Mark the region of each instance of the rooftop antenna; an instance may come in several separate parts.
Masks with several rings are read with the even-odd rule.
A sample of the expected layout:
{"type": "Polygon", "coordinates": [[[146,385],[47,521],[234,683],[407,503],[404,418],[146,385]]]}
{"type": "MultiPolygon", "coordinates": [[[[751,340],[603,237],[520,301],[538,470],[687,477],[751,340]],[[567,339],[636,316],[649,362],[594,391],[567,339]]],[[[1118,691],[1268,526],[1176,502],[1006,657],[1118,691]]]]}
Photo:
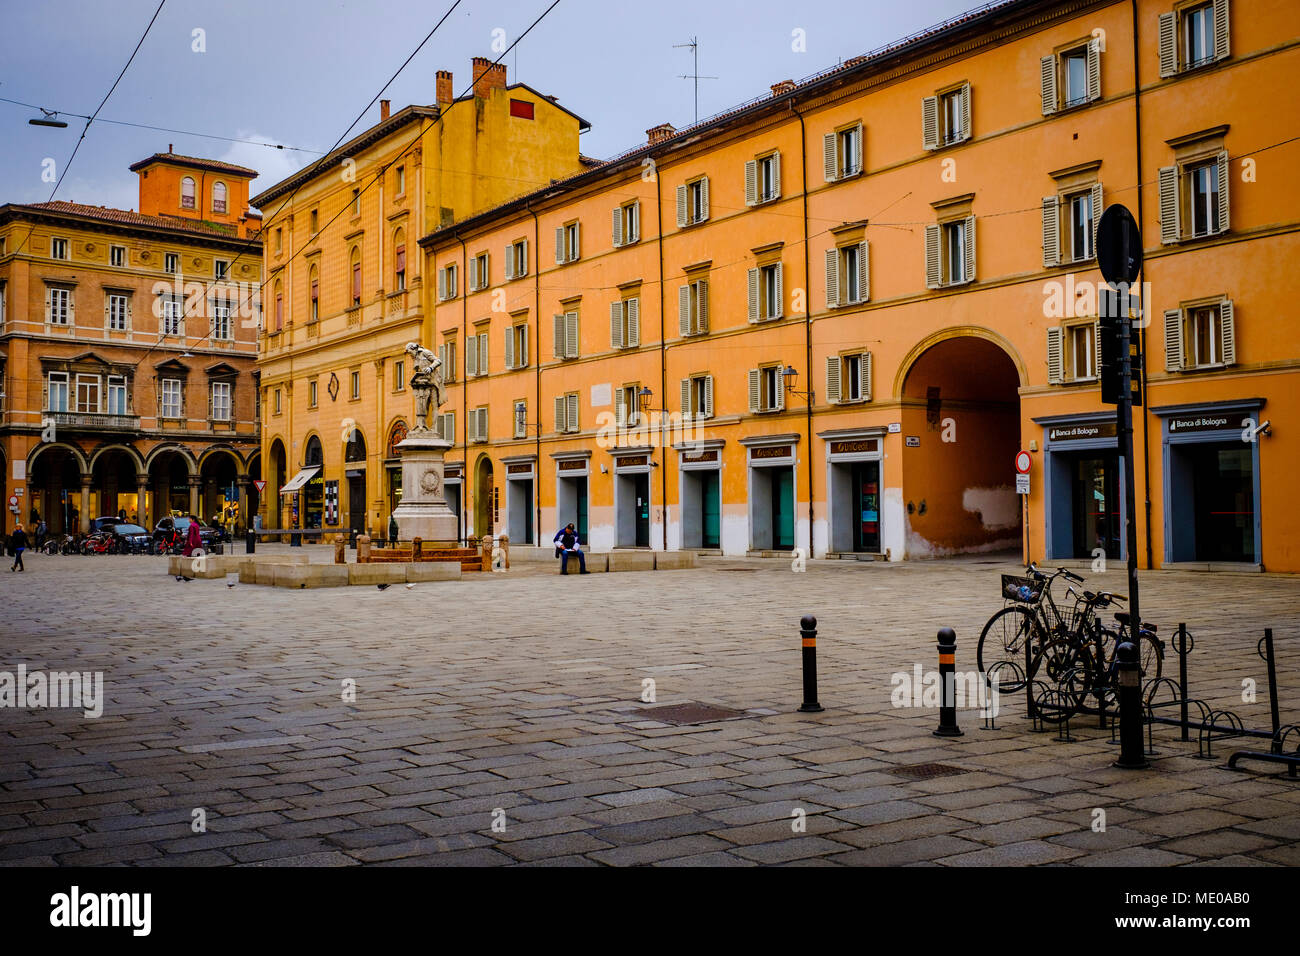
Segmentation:
{"type": "Polygon", "coordinates": [[[698,37],[692,37],[689,42],[674,45],[674,48],[691,48],[693,56],[693,74],[679,75],[681,79],[692,79],[694,83],[694,123],[698,123],[699,119],[698,96],[698,83],[700,79],[719,79],[719,76],[703,76],[698,74],[698,37]]]}

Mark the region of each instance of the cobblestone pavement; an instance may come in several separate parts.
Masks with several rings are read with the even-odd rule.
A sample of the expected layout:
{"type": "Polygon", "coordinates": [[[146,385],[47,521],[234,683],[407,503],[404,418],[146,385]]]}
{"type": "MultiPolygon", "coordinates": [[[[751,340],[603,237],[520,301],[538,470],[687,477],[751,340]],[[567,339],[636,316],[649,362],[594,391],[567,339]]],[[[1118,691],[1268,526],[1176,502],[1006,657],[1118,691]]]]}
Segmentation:
{"type": "MultiPolygon", "coordinates": [[[[104,671],[106,704],[98,720],[70,710],[0,710],[0,862],[12,864],[266,865],[985,864],[1300,864],[1300,783],[1264,764],[1239,773],[1222,766],[1235,741],[1220,741],[1207,761],[1171,727],[1156,727],[1153,770],[1114,770],[1117,751],[1093,718],[1072,725],[1073,744],[1030,730],[1021,699],[1005,700],[996,730],[982,730],[974,709],[961,712],[963,738],[934,738],[935,710],[891,707],[892,674],[936,667],[935,632],[946,624],[958,631],[958,670],[972,670],[979,629],[998,601],[998,575],[1016,565],[998,557],[901,565],[817,562],[795,575],[785,563],[710,560],[697,570],[558,577],[550,564],[413,586],[296,591],[168,577],[160,558],[35,556],[24,575],[3,572],[0,669],[104,671]],[[822,714],[797,713],[801,695],[798,620],[806,612],[818,616],[822,714]],[[656,719],[655,706],[702,702],[742,711],[736,718],[680,727],[656,719]],[[958,767],[966,773],[918,779],[905,768],[932,762],[958,767]],[[654,680],[657,702],[641,701],[645,680],[654,680]],[[198,808],[206,814],[206,833],[192,827],[198,808]]],[[[1254,647],[1266,625],[1277,634],[1283,723],[1300,721],[1300,584],[1294,577],[1174,572],[1143,575],[1145,613],[1166,631],[1186,619],[1197,640],[1189,664],[1194,695],[1237,712],[1248,727],[1269,726],[1267,681],[1254,647]],[[1241,703],[1244,678],[1259,682],[1258,702],[1241,703]]],[[[1089,584],[1123,589],[1121,569],[1089,577],[1089,584]]]]}

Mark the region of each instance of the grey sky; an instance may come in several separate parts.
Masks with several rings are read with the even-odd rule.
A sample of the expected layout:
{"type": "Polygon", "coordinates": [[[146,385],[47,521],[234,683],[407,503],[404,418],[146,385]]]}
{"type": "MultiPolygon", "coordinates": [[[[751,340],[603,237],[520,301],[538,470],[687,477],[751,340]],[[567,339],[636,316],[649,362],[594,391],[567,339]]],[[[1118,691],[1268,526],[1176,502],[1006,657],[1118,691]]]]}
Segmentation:
{"type": "MultiPolygon", "coordinates": [[[[699,81],[701,118],[750,99],[781,79],[799,79],[972,8],[979,0],[861,0],[794,4],[772,0],[660,0],[646,3],[563,0],[506,59],[510,77],[551,95],[593,124],[580,145],[585,154],[605,158],[643,141],[645,129],[666,121],[682,128],[693,120],[692,69],[691,51],[672,47],[699,36],[699,73],[721,78],[699,81]],[[806,31],[806,53],[792,50],[794,30],[806,31]]],[[[324,150],[328,149],[454,0],[374,0],[370,2],[320,2],[316,0],[169,0],[131,68],[101,114],[105,118],[324,150]],[[206,53],[192,52],[194,29],[205,30],[206,53]]],[[[0,45],[0,97],[89,115],[107,91],[155,9],[157,0],[46,0],[36,4],[5,0],[0,45]]],[[[134,209],[137,184],[127,165],[173,143],[178,152],[224,159],[263,171],[253,190],[265,188],[316,157],[316,153],[284,151],[169,133],[95,123],[56,199],[134,209]]],[[[492,56],[493,30],[502,29],[509,43],[549,5],[550,0],[465,0],[384,95],[397,107],[434,101],[434,71],[452,69],[458,96],[469,85],[471,56],[492,56]]],[[[71,117],[66,131],[26,125],[33,112],[0,101],[0,201],[44,201],[53,185],[41,180],[43,159],[53,158],[61,171],[85,122],[71,117]]],[[[357,128],[377,121],[377,104],[357,128]]]]}

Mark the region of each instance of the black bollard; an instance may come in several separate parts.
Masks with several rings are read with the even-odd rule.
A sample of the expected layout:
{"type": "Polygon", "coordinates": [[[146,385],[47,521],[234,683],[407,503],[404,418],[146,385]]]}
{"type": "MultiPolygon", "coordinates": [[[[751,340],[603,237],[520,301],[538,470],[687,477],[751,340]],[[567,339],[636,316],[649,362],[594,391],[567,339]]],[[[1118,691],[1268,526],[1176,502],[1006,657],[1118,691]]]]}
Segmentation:
{"type": "Polygon", "coordinates": [[[954,630],[946,627],[938,630],[939,673],[941,688],[940,721],[933,735],[943,737],[954,737],[964,735],[957,724],[956,707],[955,664],[956,639],[954,630]]]}
{"type": "Polygon", "coordinates": [[[248,554],[254,554],[256,549],[256,534],[254,530],[250,529],[246,532],[245,553],[248,554]]]}
{"type": "Polygon", "coordinates": [[[1138,647],[1133,642],[1126,641],[1118,646],[1116,653],[1121,754],[1119,760],[1112,765],[1123,769],[1143,769],[1149,767],[1144,751],[1142,725],[1141,681],[1138,647]]]}
{"type": "Polygon", "coordinates": [[[1184,742],[1189,740],[1189,714],[1187,656],[1191,649],[1190,636],[1187,632],[1185,623],[1180,623],[1173,640],[1173,646],[1179,657],[1179,674],[1181,734],[1181,738],[1184,742]]]}
{"type": "Polygon", "coordinates": [[[800,712],[820,712],[824,710],[818,700],[816,654],[817,619],[811,615],[805,615],[801,620],[803,679],[803,704],[799,707],[800,712]]]}

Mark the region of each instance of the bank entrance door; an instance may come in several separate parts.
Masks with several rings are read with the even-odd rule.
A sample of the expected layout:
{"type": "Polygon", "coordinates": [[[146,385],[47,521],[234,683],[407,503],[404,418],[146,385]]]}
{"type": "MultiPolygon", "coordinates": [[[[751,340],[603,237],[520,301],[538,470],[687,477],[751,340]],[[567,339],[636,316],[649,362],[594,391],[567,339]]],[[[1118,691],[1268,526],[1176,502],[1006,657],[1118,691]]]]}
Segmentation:
{"type": "Polygon", "coordinates": [[[1073,531],[1073,558],[1089,558],[1099,547],[1108,557],[1121,555],[1120,491],[1118,455],[1112,454],[1082,453],[1074,460],[1071,472],[1073,531]]]}
{"type": "Polygon", "coordinates": [[[349,521],[349,528],[359,534],[365,533],[366,503],[366,485],[364,473],[358,475],[348,474],[349,521]]]}
{"type": "Polygon", "coordinates": [[[851,467],[851,479],[855,497],[856,511],[854,518],[854,529],[853,548],[855,552],[880,553],[879,480],[880,463],[876,461],[854,463],[851,467]]]}
{"type": "Polygon", "coordinates": [[[648,473],[635,474],[635,547],[647,548],[650,546],[650,514],[649,477],[648,473]]]}
{"type": "Polygon", "coordinates": [[[1254,535],[1255,511],[1252,448],[1247,444],[1238,441],[1229,443],[1209,443],[1186,446],[1187,466],[1192,477],[1195,536],[1195,560],[1222,562],[1255,562],[1254,535]]]}
{"type": "Polygon", "coordinates": [[[701,510],[702,528],[701,547],[711,549],[720,549],[720,471],[700,471],[701,510]]]}
{"type": "Polygon", "coordinates": [[[772,512],[773,550],[794,550],[794,515],[793,470],[789,468],[771,469],[772,477],[772,512]]]}

